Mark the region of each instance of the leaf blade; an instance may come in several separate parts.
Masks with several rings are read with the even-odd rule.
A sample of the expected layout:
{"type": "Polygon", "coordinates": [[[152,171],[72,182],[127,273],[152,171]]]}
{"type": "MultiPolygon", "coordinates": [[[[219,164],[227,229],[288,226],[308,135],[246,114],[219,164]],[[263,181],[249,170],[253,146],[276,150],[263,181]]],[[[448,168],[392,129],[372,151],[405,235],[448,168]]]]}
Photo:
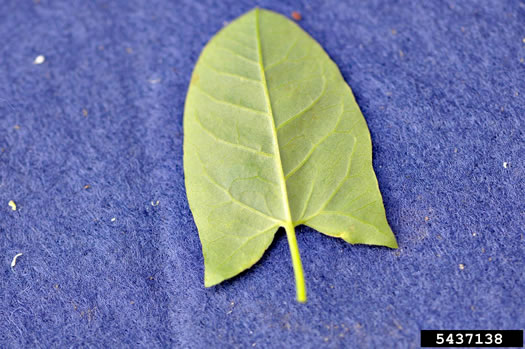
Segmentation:
{"type": "Polygon", "coordinates": [[[305,300],[304,282],[294,229],[296,225],[305,224],[327,235],[339,237],[350,243],[361,243],[397,247],[396,241],[386,219],[381,196],[372,166],[370,133],[352,93],[335,64],[318,44],[296,24],[273,12],[256,9],[239,18],[218,33],[204,49],[196,65],[189,88],[184,112],[184,162],[188,200],[199,231],[205,262],[205,285],[210,286],[236,275],[254,264],[269,246],[279,225],[286,228],[296,275],[298,298],[305,300]],[[223,204],[220,216],[213,207],[219,202],[223,204]],[[232,235],[232,231],[244,233],[242,240],[232,235]],[[211,241],[221,241],[220,249],[217,244],[211,241]]]}

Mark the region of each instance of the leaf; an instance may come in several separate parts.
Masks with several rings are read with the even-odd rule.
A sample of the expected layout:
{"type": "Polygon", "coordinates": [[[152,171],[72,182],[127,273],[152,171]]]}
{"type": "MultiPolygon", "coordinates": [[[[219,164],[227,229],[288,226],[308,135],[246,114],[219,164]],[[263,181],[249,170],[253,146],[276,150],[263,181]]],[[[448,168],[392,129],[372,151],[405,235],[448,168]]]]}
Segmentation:
{"type": "Polygon", "coordinates": [[[195,67],[186,100],[184,118],[184,167],[188,199],[199,233],[205,262],[205,287],[213,286],[242,272],[258,261],[271,243],[279,226],[286,229],[296,280],[298,301],[306,301],[306,294],[303,273],[294,227],[303,224],[330,236],[342,238],[347,242],[398,247],[395,238],[386,220],[381,196],[372,166],[371,142],[368,128],[350,89],[334,63],[317,43],[294,23],[282,16],[266,10],[255,9],[237,19],[218,33],[205,47],[195,67]]]}

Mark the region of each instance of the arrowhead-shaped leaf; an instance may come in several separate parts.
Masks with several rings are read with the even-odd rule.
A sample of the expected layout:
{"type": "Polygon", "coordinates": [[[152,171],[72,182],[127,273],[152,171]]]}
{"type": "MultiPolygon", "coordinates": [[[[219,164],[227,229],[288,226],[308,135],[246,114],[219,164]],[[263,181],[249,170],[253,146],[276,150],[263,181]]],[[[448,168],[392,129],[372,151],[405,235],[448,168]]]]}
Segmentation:
{"type": "Polygon", "coordinates": [[[395,238],[386,220],[381,196],[372,165],[371,143],[368,128],[350,89],[334,63],[317,43],[297,25],[284,17],[269,11],[256,9],[237,19],[218,33],[205,47],[194,70],[187,97],[184,116],[184,166],[188,199],[200,235],[205,263],[205,286],[212,286],[238,274],[258,261],[271,243],[278,228],[285,227],[292,256],[296,279],[298,301],[305,301],[306,297],[302,268],[294,230],[295,225],[305,224],[327,235],[341,238],[348,242],[397,247],[395,238]]]}

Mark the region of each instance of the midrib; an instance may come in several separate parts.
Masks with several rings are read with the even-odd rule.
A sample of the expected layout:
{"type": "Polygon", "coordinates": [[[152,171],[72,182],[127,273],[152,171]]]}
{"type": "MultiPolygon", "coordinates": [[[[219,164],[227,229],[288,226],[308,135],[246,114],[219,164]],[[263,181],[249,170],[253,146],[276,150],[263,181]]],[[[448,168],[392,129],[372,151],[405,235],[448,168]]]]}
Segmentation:
{"type": "Polygon", "coordinates": [[[283,204],[285,211],[286,220],[283,223],[287,229],[294,228],[291,213],[288,197],[285,177],[281,159],[280,150],[277,134],[277,130],[268,89],[264,67],[261,42],[259,26],[259,11],[258,7],[255,11],[255,21],[259,68],[266,101],[270,118],[273,143],[275,150],[275,158],[278,169],[280,183],[283,195],[283,204]]]}

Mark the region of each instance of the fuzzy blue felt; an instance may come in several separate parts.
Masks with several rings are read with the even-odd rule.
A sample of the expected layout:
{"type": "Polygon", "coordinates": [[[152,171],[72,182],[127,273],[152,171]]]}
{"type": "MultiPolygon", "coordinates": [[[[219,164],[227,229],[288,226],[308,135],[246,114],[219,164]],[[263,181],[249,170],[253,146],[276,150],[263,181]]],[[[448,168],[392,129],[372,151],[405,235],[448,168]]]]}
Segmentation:
{"type": "Polygon", "coordinates": [[[92,347],[273,348],[411,348],[419,346],[419,329],[517,329],[525,327],[525,4],[522,0],[364,1],[192,1],[130,0],[100,1],[2,0],[0,18],[0,348],[92,347]],[[185,96],[193,67],[204,45],[223,25],[257,5],[289,16],[293,10],[302,13],[300,25],[326,49],[350,84],[372,132],[374,164],[389,220],[401,246],[398,250],[349,244],[300,227],[298,237],[310,297],[306,305],[295,302],[293,272],[286,239],[281,231],[261,261],[244,274],[211,289],[203,288],[203,260],[197,232],[185,195],[182,158],[182,122],[185,96]],[[39,54],[46,58],[42,64],[33,64],[39,54]],[[16,253],[23,253],[12,268],[11,262],[16,253]],[[16,212],[7,204],[11,199],[17,204],[16,212]]]}

